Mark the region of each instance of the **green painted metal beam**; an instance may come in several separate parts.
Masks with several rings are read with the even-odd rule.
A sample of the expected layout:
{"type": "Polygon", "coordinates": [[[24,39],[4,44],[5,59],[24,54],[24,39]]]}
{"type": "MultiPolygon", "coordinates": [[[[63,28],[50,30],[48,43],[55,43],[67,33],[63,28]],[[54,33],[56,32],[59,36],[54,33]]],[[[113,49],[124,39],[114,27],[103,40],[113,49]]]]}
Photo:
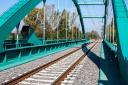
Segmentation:
{"type": "Polygon", "coordinates": [[[122,78],[126,84],[127,85],[128,83],[128,36],[127,38],[128,34],[128,12],[126,8],[126,5],[124,0],[112,0],[113,9],[114,13],[114,17],[117,31],[116,34],[117,32],[117,53],[120,69],[120,70],[122,78]]]}
{"type": "Polygon", "coordinates": [[[80,8],[78,4],[78,1],[76,0],[71,0],[73,1],[75,5],[80,18],[81,25],[82,27],[82,31],[84,35],[84,39],[85,37],[85,31],[84,22],[82,16],[82,14],[80,8]]]}
{"type": "Polygon", "coordinates": [[[71,48],[75,46],[78,46],[82,44],[89,43],[90,43],[90,41],[82,40],[76,40],[72,41],[69,41],[65,42],[55,43],[43,45],[31,46],[19,48],[9,49],[1,53],[0,54],[0,71],[16,66],[22,64],[38,59],[44,57],[46,57],[51,54],[65,50],[71,48]]]}
{"type": "Polygon", "coordinates": [[[30,29],[30,33],[28,39],[27,39],[29,43],[31,43],[35,45],[41,45],[43,42],[38,39],[40,38],[37,38],[35,33],[33,29],[31,27],[30,29]]]}
{"type": "Polygon", "coordinates": [[[2,52],[4,50],[3,47],[4,40],[7,38],[16,25],[29,13],[36,5],[42,1],[43,0],[19,0],[19,2],[17,3],[7,11],[1,16],[0,17],[0,33],[2,33],[0,36],[0,52],[2,52]]]}
{"type": "MultiPolygon", "coordinates": [[[[3,45],[4,41],[9,35],[15,26],[29,13],[36,5],[42,1],[43,0],[19,0],[19,2],[17,3],[7,11],[1,16],[0,17],[0,33],[2,33],[0,39],[0,52],[4,51],[3,45]]],[[[84,24],[81,13],[79,6],[76,1],[77,0],[73,0],[74,3],[77,9],[78,13],[80,17],[80,21],[82,26],[83,35],[84,33],[85,35],[84,24]]],[[[46,2],[46,0],[43,1],[46,2]]]]}
{"type": "Polygon", "coordinates": [[[105,43],[110,49],[110,50],[116,54],[117,54],[117,47],[113,44],[106,40],[104,40],[103,43],[105,43]]]}

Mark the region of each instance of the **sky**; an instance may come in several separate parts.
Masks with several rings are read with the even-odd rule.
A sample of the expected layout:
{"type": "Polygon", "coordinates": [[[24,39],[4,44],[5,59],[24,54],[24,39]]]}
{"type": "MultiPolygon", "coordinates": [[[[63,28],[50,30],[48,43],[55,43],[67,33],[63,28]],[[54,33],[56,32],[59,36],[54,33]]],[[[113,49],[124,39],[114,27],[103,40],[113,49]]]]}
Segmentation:
{"type": "MultiPolygon", "coordinates": [[[[101,32],[101,30],[103,26],[103,19],[84,19],[84,23],[85,29],[86,32],[90,32],[90,31],[94,30],[98,31],[99,35],[101,32]]],[[[103,16],[104,14],[104,6],[81,6],[82,14],[85,14],[82,16],[103,16]]],[[[72,1],[73,0],[60,0],[59,3],[59,9],[61,12],[64,8],[65,9],[71,12],[76,11],[76,9],[72,1]]],[[[16,3],[20,0],[0,0],[0,15],[2,15],[2,13],[3,13],[16,3]]],[[[47,0],[46,4],[55,4],[56,8],[58,7],[57,4],[57,0],[47,0]]],[[[43,5],[43,3],[41,3],[36,6],[37,7],[42,7],[43,5]]],[[[81,1],[88,1],[86,0],[78,0],[81,1]]],[[[101,0],[94,0],[97,1],[103,1],[101,0]]],[[[126,0],[126,3],[128,3],[128,0],[126,0]]],[[[90,1],[95,1],[93,0],[87,0],[90,1]]],[[[76,22],[79,22],[79,18],[78,21],[76,22]]]]}

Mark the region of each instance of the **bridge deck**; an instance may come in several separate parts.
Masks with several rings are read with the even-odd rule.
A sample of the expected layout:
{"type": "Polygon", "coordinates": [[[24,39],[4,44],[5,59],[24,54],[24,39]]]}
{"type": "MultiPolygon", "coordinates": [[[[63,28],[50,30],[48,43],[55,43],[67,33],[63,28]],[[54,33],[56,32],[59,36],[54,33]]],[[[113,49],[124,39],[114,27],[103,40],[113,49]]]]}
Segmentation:
{"type": "MultiPolygon", "coordinates": [[[[14,67],[6,70],[1,71],[0,74],[0,84],[4,82],[5,81],[9,80],[22,74],[36,68],[47,63],[56,59],[62,56],[63,55],[64,55],[71,52],[72,51],[78,48],[76,47],[72,47],[72,48],[59,52],[58,52],[54,54],[53,54],[43,57],[40,59],[35,60],[25,64],[14,67]]],[[[79,45],[78,47],[80,47],[79,45]]]]}
{"type": "MultiPolygon", "coordinates": [[[[87,56],[85,60],[82,68],[81,69],[81,70],[78,75],[73,85],[98,85],[99,75],[99,67],[98,69],[99,65],[99,62],[100,48],[99,49],[101,42],[100,42],[92,49],[91,50],[91,51],[87,56]]],[[[87,52],[85,51],[89,48],[87,47],[83,47],[83,52],[87,52]]]]}
{"type": "MultiPolygon", "coordinates": [[[[111,52],[108,52],[106,49],[108,48],[102,47],[104,46],[100,43],[102,42],[99,42],[96,47],[95,46],[87,56],[85,60],[84,64],[81,70],[76,78],[76,79],[73,85],[99,85],[97,84],[102,85],[125,85],[123,84],[122,83],[120,77],[118,63],[116,59],[115,60],[114,56],[111,56],[111,52]],[[107,53],[109,54],[106,54],[107,53]]],[[[86,49],[88,48],[84,48],[84,50],[86,49]]]]}
{"type": "MultiPolygon", "coordinates": [[[[115,57],[111,56],[110,57],[111,53],[106,50],[107,49],[103,44],[102,46],[101,41],[92,49],[91,50],[84,60],[83,65],[79,72],[75,78],[73,85],[104,85],[122,85],[121,82],[119,71],[117,59],[116,61],[115,57]],[[109,54],[106,54],[107,53],[109,54]]],[[[24,74],[22,73],[31,70],[36,67],[59,57],[66,53],[71,51],[77,48],[72,48],[67,50],[66,50],[62,52],[57,53],[43,58],[35,61],[30,62],[26,64],[9,69],[4,71],[0,72],[0,82],[3,82],[4,80],[8,80],[19,75],[20,74],[24,74]],[[13,73],[10,73],[11,72],[13,73]],[[10,76],[7,76],[8,75],[10,76]]],[[[83,46],[82,49],[83,52],[86,53],[86,51],[90,48],[87,46],[83,46]]]]}

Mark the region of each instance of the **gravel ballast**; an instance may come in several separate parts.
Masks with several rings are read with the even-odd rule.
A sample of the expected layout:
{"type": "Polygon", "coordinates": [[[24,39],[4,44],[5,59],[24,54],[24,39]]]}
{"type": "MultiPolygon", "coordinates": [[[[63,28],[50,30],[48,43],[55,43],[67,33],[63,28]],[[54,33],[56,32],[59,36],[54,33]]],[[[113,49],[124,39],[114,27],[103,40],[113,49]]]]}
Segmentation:
{"type": "Polygon", "coordinates": [[[99,75],[99,67],[98,69],[100,61],[99,59],[100,53],[100,47],[101,43],[99,42],[91,51],[87,56],[85,59],[85,60],[82,67],[77,75],[75,80],[73,84],[71,85],[98,85],[99,75]]]}
{"type": "Polygon", "coordinates": [[[78,47],[74,47],[60,52],[53,54],[50,55],[36,60],[34,61],[32,61],[28,63],[17,66],[6,70],[0,72],[0,84],[1,84],[16,77],[25,73],[32,70],[33,69],[34,69],[45,64],[58,58],[65,54],[66,54],[76,49],[79,49],[77,48],[81,46],[76,46],[78,47]]]}

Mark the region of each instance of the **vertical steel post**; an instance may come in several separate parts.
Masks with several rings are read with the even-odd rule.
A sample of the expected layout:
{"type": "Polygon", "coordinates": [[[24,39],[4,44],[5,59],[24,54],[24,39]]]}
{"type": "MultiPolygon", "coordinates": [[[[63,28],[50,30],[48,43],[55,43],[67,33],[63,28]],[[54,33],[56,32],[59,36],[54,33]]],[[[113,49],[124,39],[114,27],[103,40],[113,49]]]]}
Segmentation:
{"type": "MultiPolygon", "coordinates": [[[[65,39],[67,42],[67,36],[66,32],[68,31],[66,31],[67,27],[66,29],[67,25],[67,14],[66,12],[65,19],[66,17],[65,24],[65,39]]],[[[66,7],[66,2],[64,0],[64,7],[66,7]]]]}
{"type": "Polygon", "coordinates": [[[16,27],[16,48],[20,47],[19,46],[19,30],[20,22],[16,27]]]}
{"type": "Polygon", "coordinates": [[[66,42],[68,39],[67,30],[68,32],[67,25],[67,16],[66,19],[66,42]]]}
{"type": "Polygon", "coordinates": [[[43,33],[43,44],[45,44],[45,26],[46,28],[45,23],[45,16],[46,18],[45,13],[45,2],[44,4],[44,22],[43,33]]]}
{"type": "MultiPolygon", "coordinates": [[[[68,22],[68,14],[66,12],[66,42],[67,40],[67,30],[68,30],[67,28],[68,24],[67,26],[68,22]]],[[[65,4],[66,6],[66,1],[65,4]]]]}
{"type": "Polygon", "coordinates": [[[76,29],[76,38],[78,41],[78,29],[76,29]]]}
{"type": "Polygon", "coordinates": [[[74,31],[72,26],[71,25],[72,33],[72,41],[74,39],[74,35],[73,31],[74,31]]]}
{"type": "Polygon", "coordinates": [[[78,30],[74,29],[75,35],[75,41],[77,37],[77,31],[78,30]]]}
{"type": "MultiPolygon", "coordinates": [[[[59,35],[59,16],[58,14],[58,18],[57,31],[57,41],[58,43],[59,35]]],[[[59,15],[59,0],[57,0],[57,11],[59,15]]]]}
{"type": "MultiPolygon", "coordinates": [[[[53,29],[53,22],[54,18],[53,14],[53,10],[51,8],[52,14],[51,25],[52,28],[50,29],[53,29]]],[[[52,39],[53,33],[51,30],[50,38],[52,41],[53,37],[52,39]]]]}
{"type": "MultiPolygon", "coordinates": [[[[80,31],[78,32],[79,34],[79,41],[80,39],[80,31]]],[[[79,31],[80,29],[80,23],[79,25],[79,31]]]]}
{"type": "Polygon", "coordinates": [[[19,44],[19,30],[20,29],[16,28],[17,32],[16,33],[16,48],[20,47],[18,46],[19,44]]]}

